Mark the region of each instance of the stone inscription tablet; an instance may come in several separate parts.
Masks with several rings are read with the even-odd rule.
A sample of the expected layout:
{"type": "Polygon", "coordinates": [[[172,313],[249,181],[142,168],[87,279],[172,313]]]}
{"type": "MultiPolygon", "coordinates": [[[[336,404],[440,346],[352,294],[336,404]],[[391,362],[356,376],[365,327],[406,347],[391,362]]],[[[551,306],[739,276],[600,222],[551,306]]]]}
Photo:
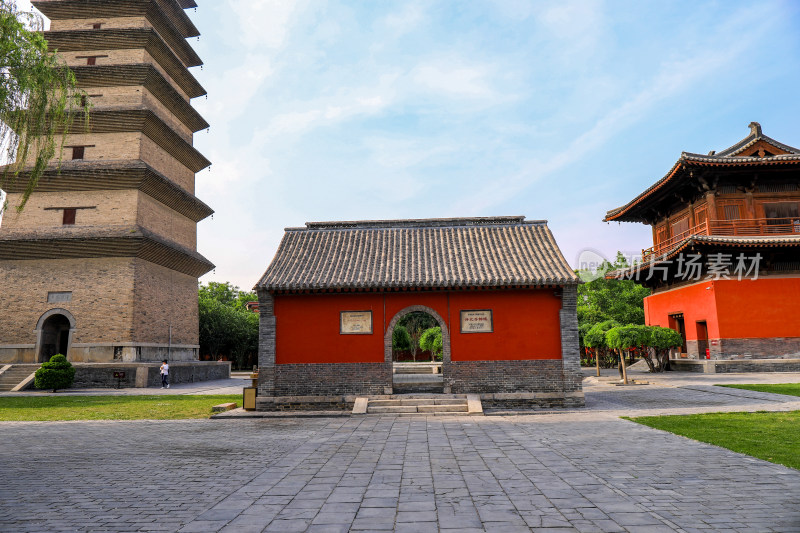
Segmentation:
{"type": "Polygon", "coordinates": [[[460,315],[461,319],[461,333],[486,333],[493,332],[493,325],[492,310],[462,310],[460,315]]]}
{"type": "Polygon", "coordinates": [[[342,311],[340,314],[340,334],[372,334],[372,311],[342,311]]]}

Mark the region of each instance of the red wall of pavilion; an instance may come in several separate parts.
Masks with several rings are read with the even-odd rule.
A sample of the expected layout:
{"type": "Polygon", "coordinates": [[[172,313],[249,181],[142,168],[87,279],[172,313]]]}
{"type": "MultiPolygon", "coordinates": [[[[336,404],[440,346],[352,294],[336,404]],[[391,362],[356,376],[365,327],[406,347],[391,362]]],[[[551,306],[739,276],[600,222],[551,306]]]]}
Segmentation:
{"type": "Polygon", "coordinates": [[[561,359],[561,339],[559,314],[562,299],[551,289],[535,290],[371,293],[359,294],[323,294],[275,295],[274,311],[276,318],[276,363],[384,362],[384,335],[391,320],[400,310],[413,305],[423,305],[436,311],[445,321],[451,334],[451,357],[453,361],[494,360],[561,359]],[[357,311],[371,310],[373,315],[373,333],[369,335],[341,335],[339,331],[340,311],[357,311]],[[492,309],[494,332],[460,334],[460,311],[468,309],[492,309]]]}
{"type": "Polygon", "coordinates": [[[707,281],[652,295],[645,299],[645,313],[647,324],[669,327],[669,315],[683,312],[687,340],[697,340],[696,322],[706,320],[709,339],[745,338],[800,337],[800,314],[796,311],[800,298],[800,278],[760,278],[756,280],[727,280],[707,281]]]}

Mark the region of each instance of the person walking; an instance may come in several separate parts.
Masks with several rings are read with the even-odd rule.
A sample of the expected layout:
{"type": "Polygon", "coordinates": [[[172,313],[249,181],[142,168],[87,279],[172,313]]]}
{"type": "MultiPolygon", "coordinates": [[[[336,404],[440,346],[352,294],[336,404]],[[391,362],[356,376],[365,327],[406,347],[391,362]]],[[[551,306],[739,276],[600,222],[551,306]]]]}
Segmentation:
{"type": "Polygon", "coordinates": [[[162,385],[161,389],[169,388],[169,366],[167,360],[163,360],[160,370],[162,385]]]}

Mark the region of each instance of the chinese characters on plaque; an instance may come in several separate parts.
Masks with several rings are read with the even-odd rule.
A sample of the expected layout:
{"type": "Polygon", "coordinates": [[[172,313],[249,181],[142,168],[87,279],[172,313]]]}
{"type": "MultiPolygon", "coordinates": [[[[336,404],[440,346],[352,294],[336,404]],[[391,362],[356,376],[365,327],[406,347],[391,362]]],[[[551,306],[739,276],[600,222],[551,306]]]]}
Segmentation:
{"type": "Polygon", "coordinates": [[[492,310],[462,310],[460,315],[461,319],[461,333],[486,333],[493,332],[492,310]]]}
{"type": "Polygon", "coordinates": [[[372,334],[372,311],[342,311],[340,314],[340,334],[372,334]]]}

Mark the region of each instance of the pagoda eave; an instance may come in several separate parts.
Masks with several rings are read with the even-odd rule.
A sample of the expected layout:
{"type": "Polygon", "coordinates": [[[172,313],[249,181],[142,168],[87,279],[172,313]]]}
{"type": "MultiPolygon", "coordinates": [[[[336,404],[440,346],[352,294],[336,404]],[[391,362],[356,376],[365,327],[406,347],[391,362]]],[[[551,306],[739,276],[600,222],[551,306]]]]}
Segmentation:
{"type": "MultiPolygon", "coordinates": [[[[152,111],[145,107],[122,109],[101,109],[89,111],[89,126],[93,134],[129,132],[141,132],[193,172],[198,172],[212,164],[203,155],[171,128],[152,111]]],[[[84,123],[83,113],[76,113],[68,133],[79,134],[84,123]]]]}
{"type": "Polygon", "coordinates": [[[177,0],[118,0],[112,4],[105,0],[33,0],[32,4],[47,17],[52,20],[59,20],[88,18],[110,18],[140,16],[145,15],[149,7],[154,5],[161,9],[182,36],[187,38],[199,36],[200,33],[177,0]]]}
{"type": "Polygon", "coordinates": [[[72,67],[79,86],[84,89],[95,87],[136,86],[142,86],[152,94],[163,104],[188,128],[194,132],[200,131],[209,127],[205,119],[173,87],[164,77],[162,73],[151,64],[131,64],[129,65],[107,65],[72,67]]]}
{"type": "Polygon", "coordinates": [[[155,30],[148,28],[131,28],[129,29],[90,30],[57,31],[45,33],[45,38],[51,51],[67,52],[101,50],[143,49],[160,64],[182,90],[191,98],[205,95],[206,91],[188,70],[186,65],[180,60],[155,30]]]}
{"type": "Polygon", "coordinates": [[[34,260],[121,257],[126,258],[139,258],[194,277],[199,277],[213,269],[214,265],[199,253],[162,238],[138,226],[123,226],[83,227],[74,227],[41,228],[25,231],[20,230],[4,233],[0,238],[0,260],[34,260]]]}
{"type": "MultiPolygon", "coordinates": [[[[203,220],[215,212],[209,206],[140,160],[113,160],[101,162],[90,160],[69,160],[62,162],[60,167],[53,166],[47,169],[38,182],[36,190],[40,192],[49,192],[138,189],[173,210],[196,222],[203,220]]],[[[9,180],[3,187],[7,193],[23,193],[27,184],[28,171],[22,170],[17,177],[9,180]]]]}

